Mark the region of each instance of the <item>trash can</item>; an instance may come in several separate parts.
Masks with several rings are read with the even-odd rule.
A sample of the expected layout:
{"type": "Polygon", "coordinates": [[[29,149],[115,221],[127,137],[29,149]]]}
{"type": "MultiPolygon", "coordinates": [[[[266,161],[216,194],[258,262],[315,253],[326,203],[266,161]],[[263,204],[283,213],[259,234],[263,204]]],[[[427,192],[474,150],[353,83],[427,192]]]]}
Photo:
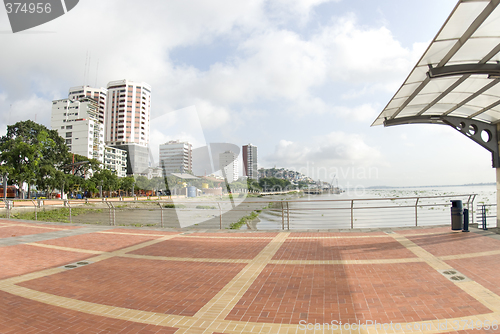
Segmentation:
{"type": "Polygon", "coordinates": [[[187,188],[187,197],[191,197],[190,198],[198,196],[197,195],[197,188],[193,186],[191,186],[187,188]]]}
{"type": "Polygon", "coordinates": [[[462,232],[469,232],[469,211],[468,209],[464,209],[463,212],[463,218],[464,216],[463,224],[463,228],[462,232]]]}
{"type": "Polygon", "coordinates": [[[451,210],[451,229],[454,230],[462,230],[463,222],[463,210],[462,201],[460,200],[451,200],[452,205],[451,210]]]}

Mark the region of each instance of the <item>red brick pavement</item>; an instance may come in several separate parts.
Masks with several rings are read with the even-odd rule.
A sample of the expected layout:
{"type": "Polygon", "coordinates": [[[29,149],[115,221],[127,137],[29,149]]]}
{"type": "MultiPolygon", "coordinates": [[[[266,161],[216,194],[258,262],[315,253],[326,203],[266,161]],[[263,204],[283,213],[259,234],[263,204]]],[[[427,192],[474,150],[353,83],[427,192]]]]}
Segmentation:
{"type": "Polygon", "coordinates": [[[174,257],[201,258],[236,259],[253,259],[271,240],[249,238],[245,240],[238,239],[210,238],[197,238],[181,237],[161,242],[132,252],[131,254],[174,257]]]}
{"type": "Polygon", "coordinates": [[[354,265],[268,265],[229,314],[227,320],[297,324],[302,320],[312,323],[329,323],[333,320],[354,323],[358,321],[365,322],[369,320],[381,323],[398,322],[408,322],[460,317],[491,312],[488,309],[439,274],[424,263],[410,263],[406,264],[354,265]]]}
{"type": "Polygon", "coordinates": [[[442,227],[440,228],[425,228],[421,229],[421,228],[402,230],[397,230],[396,233],[402,235],[409,235],[427,233],[461,233],[461,231],[456,232],[452,232],[451,227],[442,227]]]}
{"type": "Polygon", "coordinates": [[[16,296],[0,291],[0,333],[5,334],[9,334],[44,333],[48,334],[61,333],[69,334],[76,333],[130,333],[151,334],[155,333],[172,334],[176,332],[176,328],[165,327],[143,324],[82,313],[41,303],[16,296]]]}
{"type": "Polygon", "coordinates": [[[191,233],[187,235],[190,236],[212,237],[230,238],[232,237],[247,238],[272,238],[276,237],[279,233],[271,233],[273,232],[267,233],[251,232],[247,233],[227,232],[221,232],[219,233],[191,233]]]}
{"type": "Polygon", "coordinates": [[[346,237],[367,236],[382,235],[386,235],[386,233],[382,232],[295,232],[291,234],[290,233],[290,238],[299,237],[316,237],[314,238],[323,237],[346,237]]]}
{"type": "Polygon", "coordinates": [[[357,238],[335,239],[298,239],[286,240],[273,259],[276,260],[356,260],[379,259],[387,259],[410,258],[417,257],[411,252],[391,237],[377,237],[375,238],[357,238]]]}
{"type": "Polygon", "coordinates": [[[0,247],[0,279],[16,276],[33,272],[48,268],[61,266],[73,262],[89,258],[93,255],[45,248],[28,245],[16,245],[12,246],[0,247]]]}
{"type": "Polygon", "coordinates": [[[435,256],[442,256],[474,253],[495,250],[500,250],[500,241],[489,237],[480,235],[476,233],[446,233],[434,235],[410,236],[406,237],[435,256]]]}
{"type": "Polygon", "coordinates": [[[150,240],[158,238],[154,236],[142,236],[132,235],[114,234],[92,233],[84,234],[37,242],[43,244],[89,250],[101,251],[108,252],[116,250],[141,243],[150,240]]]}
{"type": "Polygon", "coordinates": [[[5,238],[28,235],[40,234],[44,233],[48,233],[57,231],[58,230],[49,229],[45,229],[33,227],[17,226],[10,226],[8,227],[1,227],[0,230],[0,238],[5,238]]]}
{"type": "Polygon", "coordinates": [[[449,260],[445,262],[450,265],[450,266],[493,292],[498,295],[500,295],[500,255],[494,255],[490,256],[477,257],[457,260],[449,260]]]}
{"type": "Polygon", "coordinates": [[[182,233],[180,232],[169,232],[152,230],[132,229],[110,229],[112,230],[107,230],[103,232],[120,233],[140,234],[164,235],[173,235],[182,233]]]}
{"type": "Polygon", "coordinates": [[[21,283],[24,287],[56,295],[94,303],[154,312],[187,316],[192,316],[222,289],[245,265],[239,264],[163,261],[121,258],[113,258],[61,273],[21,283]]]}
{"type": "Polygon", "coordinates": [[[52,228],[59,230],[68,230],[81,228],[81,226],[72,226],[68,224],[57,225],[33,222],[31,223],[27,223],[14,220],[0,220],[1,225],[2,224],[13,225],[19,225],[29,227],[35,227],[37,226],[43,228],[43,227],[52,228]]]}

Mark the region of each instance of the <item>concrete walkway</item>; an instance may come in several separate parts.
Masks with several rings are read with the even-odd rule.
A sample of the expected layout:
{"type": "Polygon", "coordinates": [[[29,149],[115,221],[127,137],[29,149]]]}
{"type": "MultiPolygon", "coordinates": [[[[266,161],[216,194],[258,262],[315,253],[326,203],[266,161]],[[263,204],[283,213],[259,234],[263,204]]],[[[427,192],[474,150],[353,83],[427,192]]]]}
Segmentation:
{"type": "Polygon", "coordinates": [[[2,219],[0,223],[0,333],[308,333],[500,333],[500,235],[472,228],[472,233],[451,232],[449,227],[347,232],[263,232],[173,231],[34,223],[2,219]]]}

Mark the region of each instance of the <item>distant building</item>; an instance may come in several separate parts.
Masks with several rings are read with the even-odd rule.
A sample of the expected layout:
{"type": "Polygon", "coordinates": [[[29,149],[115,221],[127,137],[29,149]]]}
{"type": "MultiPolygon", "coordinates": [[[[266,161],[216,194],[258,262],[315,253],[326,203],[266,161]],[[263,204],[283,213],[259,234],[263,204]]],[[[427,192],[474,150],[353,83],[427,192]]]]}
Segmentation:
{"type": "Polygon", "coordinates": [[[223,152],[219,156],[219,165],[224,177],[228,180],[229,183],[238,180],[238,162],[237,160],[238,156],[234,153],[230,151],[223,152]]]}
{"type": "Polygon", "coordinates": [[[78,87],[73,87],[69,89],[69,93],[68,98],[71,100],[80,100],[86,98],[91,98],[95,100],[98,106],[97,118],[100,123],[104,125],[105,119],[105,115],[107,99],[107,88],[93,88],[89,86],[76,86],[78,87]]]}
{"type": "Polygon", "coordinates": [[[127,173],[127,152],[114,147],[106,146],[105,145],[104,166],[105,168],[114,172],[115,172],[118,177],[126,177],[127,173]]]}
{"type": "Polygon", "coordinates": [[[64,138],[70,152],[103,162],[104,162],[104,126],[98,119],[98,105],[96,101],[90,98],[82,98],[78,100],[65,99],[53,101],[51,117],[51,128],[58,131],[59,135],[64,138]]]}
{"type": "Polygon", "coordinates": [[[127,161],[127,175],[139,174],[149,167],[149,152],[148,148],[150,131],[151,88],[147,83],[138,83],[127,80],[121,80],[108,83],[107,88],[107,97],[106,110],[104,115],[105,129],[105,140],[107,145],[112,146],[127,151],[128,156],[127,161]]]}
{"type": "Polygon", "coordinates": [[[249,144],[242,147],[243,165],[243,175],[251,179],[258,180],[259,176],[257,160],[257,147],[252,145],[253,144],[249,144]]]}
{"type": "Polygon", "coordinates": [[[147,177],[148,179],[157,178],[163,178],[163,171],[161,167],[150,167],[138,175],[147,177]]]}
{"type": "Polygon", "coordinates": [[[188,142],[182,142],[178,140],[170,141],[164,144],[160,145],[159,150],[159,165],[163,170],[164,174],[177,173],[181,173],[192,172],[193,168],[192,163],[192,145],[188,142]]]}

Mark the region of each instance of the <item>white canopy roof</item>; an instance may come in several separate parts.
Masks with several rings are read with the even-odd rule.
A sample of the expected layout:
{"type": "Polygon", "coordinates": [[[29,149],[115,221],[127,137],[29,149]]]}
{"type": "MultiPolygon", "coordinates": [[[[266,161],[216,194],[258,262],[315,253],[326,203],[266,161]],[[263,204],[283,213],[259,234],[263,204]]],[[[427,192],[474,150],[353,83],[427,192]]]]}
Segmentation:
{"type": "MultiPolygon", "coordinates": [[[[460,0],[450,16],[422,57],[399,90],[371,126],[417,123],[439,123],[439,119],[446,117],[450,119],[461,119],[490,124],[500,123],[500,11],[499,0],[460,0]]],[[[469,122],[459,125],[465,127],[469,122]]]]}

